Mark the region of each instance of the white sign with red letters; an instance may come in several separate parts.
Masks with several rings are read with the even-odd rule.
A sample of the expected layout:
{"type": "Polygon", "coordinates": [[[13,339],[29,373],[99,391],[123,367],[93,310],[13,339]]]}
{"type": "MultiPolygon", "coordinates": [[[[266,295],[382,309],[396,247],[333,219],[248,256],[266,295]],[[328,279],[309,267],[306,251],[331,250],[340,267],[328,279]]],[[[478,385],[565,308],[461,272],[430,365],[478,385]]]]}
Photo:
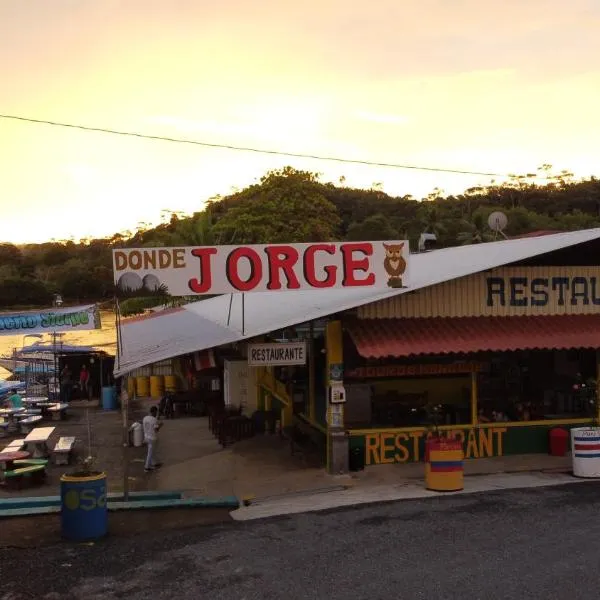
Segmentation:
{"type": "Polygon", "coordinates": [[[382,289],[408,287],[408,269],[409,245],[407,241],[350,242],[189,247],[117,249],[113,251],[114,281],[120,292],[130,294],[162,291],[173,296],[219,294],[245,292],[332,289],[366,287],[382,289]]]}

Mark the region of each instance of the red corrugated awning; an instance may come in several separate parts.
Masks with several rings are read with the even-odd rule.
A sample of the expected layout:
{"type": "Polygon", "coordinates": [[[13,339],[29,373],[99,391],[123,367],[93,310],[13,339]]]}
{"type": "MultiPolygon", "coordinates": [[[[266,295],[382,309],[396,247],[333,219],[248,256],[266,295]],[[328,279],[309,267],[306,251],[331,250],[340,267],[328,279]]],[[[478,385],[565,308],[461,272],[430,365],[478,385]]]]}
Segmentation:
{"type": "Polygon", "coordinates": [[[388,357],[405,357],[417,355],[463,354],[490,351],[512,351],[530,349],[600,348],[600,315],[563,315],[542,317],[478,317],[456,318],[387,319],[356,320],[348,324],[346,328],[360,355],[365,358],[376,359],[388,357]]]}

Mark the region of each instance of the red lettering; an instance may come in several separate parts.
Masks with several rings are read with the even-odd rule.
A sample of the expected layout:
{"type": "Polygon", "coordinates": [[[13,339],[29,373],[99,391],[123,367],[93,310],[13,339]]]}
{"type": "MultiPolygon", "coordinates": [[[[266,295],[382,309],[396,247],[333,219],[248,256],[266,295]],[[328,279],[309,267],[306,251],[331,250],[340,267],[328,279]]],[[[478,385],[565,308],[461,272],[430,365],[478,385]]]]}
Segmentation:
{"type": "Polygon", "coordinates": [[[226,265],[226,275],[231,286],[242,292],[247,292],[252,290],[260,283],[263,274],[262,263],[260,257],[254,249],[247,247],[239,247],[232,251],[227,258],[226,265]],[[250,275],[245,282],[239,275],[239,261],[244,258],[247,259],[250,265],[250,275]]]}
{"type": "Polygon", "coordinates": [[[200,259],[200,279],[194,278],[189,280],[188,286],[192,292],[199,294],[208,293],[212,285],[211,256],[217,253],[217,249],[215,248],[206,247],[192,250],[190,253],[200,259]]]}
{"type": "Polygon", "coordinates": [[[325,280],[320,280],[316,278],[315,254],[320,251],[324,252],[330,255],[335,255],[336,248],[334,244],[316,244],[308,247],[304,253],[303,262],[303,275],[308,284],[316,288],[327,288],[335,286],[337,267],[333,265],[328,265],[323,268],[326,274],[325,280]]]}
{"type": "Polygon", "coordinates": [[[350,243],[348,244],[342,244],[340,248],[343,256],[343,275],[342,286],[347,287],[369,286],[375,284],[375,273],[369,273],[364,279],[358,279],[354,276],[356,271],[367,273],[369,269],[369,260],[367,257],[373,255],[373,248],[371,243],[350,243]],[[359,252],[365,255],[365,258],[360,259],[356,259],[352,256],[355,252],[359,252]]]}
{"type": "Polygon", "coordinates": [[[280,271],[283,271],[287,280],[287,289],[300,289],[300,284],[293,269],[298,260],[299,255],[297,250],[291,246],[269,246],[264,249],[268,257],[269,275],[269,279],[267,285],[267,289],[272,290],[279,290],[282,286],[280,278],[280,271]]]}

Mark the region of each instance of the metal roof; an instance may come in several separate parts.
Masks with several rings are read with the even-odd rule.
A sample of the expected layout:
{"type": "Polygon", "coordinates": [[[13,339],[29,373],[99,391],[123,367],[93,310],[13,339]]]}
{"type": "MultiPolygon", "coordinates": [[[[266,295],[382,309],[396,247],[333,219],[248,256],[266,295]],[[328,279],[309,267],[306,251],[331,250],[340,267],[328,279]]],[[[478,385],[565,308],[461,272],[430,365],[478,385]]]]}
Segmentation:
{"type": "Polygon", "coordinates": [[[408,288],[399,289],[381,289],[365,288],[251,293],[245,294],[230,294],[190,303],[179,309],[158,312],[146,317],[124,321],[121,330],[121,353],[114,373],[119,376],[138,367],[169,358],[254,337],[305,322],[314,320],[419,289],[587,242],[600,238],[600,228],[530,238],[521,238],[488,243],[447,248],[410,256],[408,288]]]}

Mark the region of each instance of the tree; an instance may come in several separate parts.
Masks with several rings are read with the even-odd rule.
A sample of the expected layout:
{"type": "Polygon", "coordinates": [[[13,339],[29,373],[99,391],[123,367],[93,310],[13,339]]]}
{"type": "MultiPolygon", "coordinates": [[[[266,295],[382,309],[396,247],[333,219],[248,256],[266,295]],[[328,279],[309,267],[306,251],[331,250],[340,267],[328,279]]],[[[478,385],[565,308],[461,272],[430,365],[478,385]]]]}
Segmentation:
{"type": "Polygon", "coordinates": [[[286,168],[280,171],[273,171],[261,179],[261,183],[254,185],[235,195],[234,204],[217,222],[214,228],[214,234],[220,237],[222,243],[280,243],[328,241],[338,239],[340,222],[335,206],[324,197],[314,174],[286,168]]]}
{"type": "Polygon", "coordinates": [[[0,265],[7,265],[17,267],[21,265],[23,257],[21,252],[18,247],[12,244],[8,243],[0,243],[0,265]]]}
{"type": "Polygon", "coordinates": [[[472,220],[463,220],[462,223],[463,229],[457,236],[457,241],[463,245],[474,244],[492,241],[494,239],[494,235],[487,225],[487,221],[483,214],[477,213],[473,215],[472,220]]]}
{"type": "Polygon", "coordinates": [[[398,232],[390,223],[389,219],[382,214],[375,214],[360,222],[352,223],[348,229],[345,239],[351,241],[366,241],[395,240],[398,236],[398,232]]]}
{"type": "Polygon", "coordinates": [[[215,237],[213,217],[209,207],[204,211],[197,213],[191,218],[179,220],[176,224],[175,229],[175,233],[181,240],[182,244],[194,246],[205,246],[218,244],[217,235],[215,237]]]}
{"type": "Polygon", "coordinates": [[[40,306],[49,305],[52,301],[52,293],[41,282],[27,278],[17,277],[10,277],[3,280],[0,286],[0,306],[4,307],[29,306],[40,306]]]}

